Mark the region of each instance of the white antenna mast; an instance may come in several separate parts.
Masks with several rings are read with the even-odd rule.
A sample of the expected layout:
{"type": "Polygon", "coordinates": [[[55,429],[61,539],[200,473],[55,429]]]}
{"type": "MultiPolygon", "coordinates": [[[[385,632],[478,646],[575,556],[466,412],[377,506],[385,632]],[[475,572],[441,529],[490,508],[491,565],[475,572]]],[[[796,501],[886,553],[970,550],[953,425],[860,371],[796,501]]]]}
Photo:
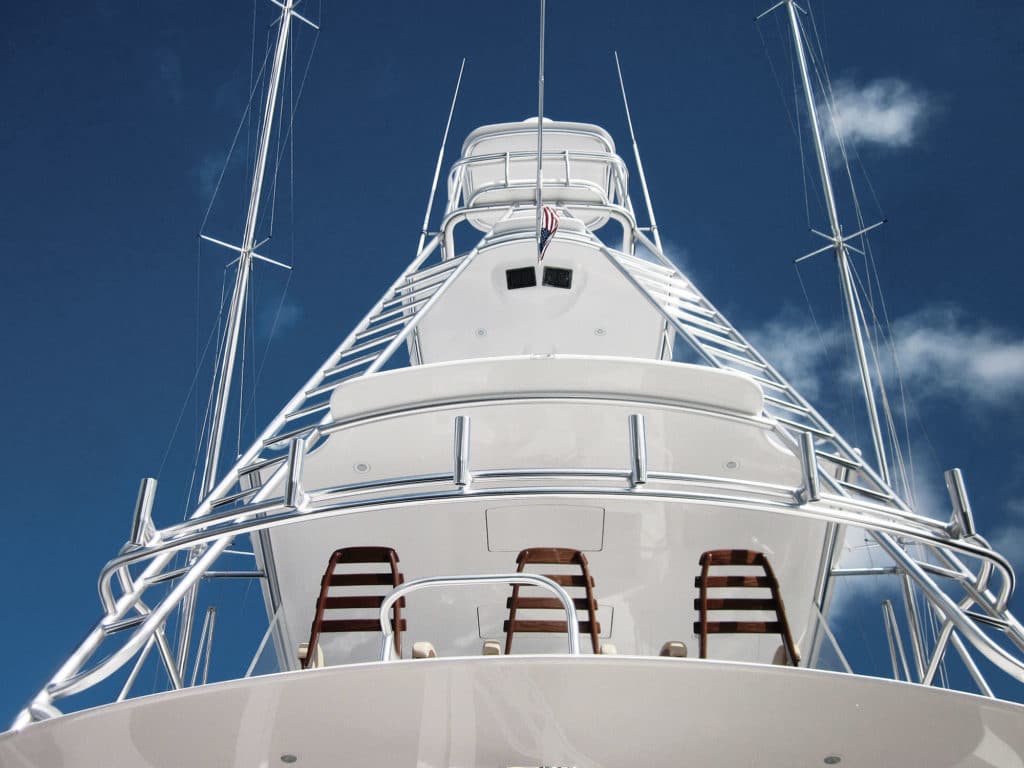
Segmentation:
{"type": "Polygon", "coordinates": [[[536,217],[535,226],[538,249],[538,261],[541,245],[542,213],[543,203],[542,199],[543,133],[544,109],[544,65],[546,0],[540,0],[539,61],[538,95],[537,140],[537,167],[536,190],[536,217]]]}
{"type": "Polygon", "coordinates": [[[659,233],[654,214],[651,200],[631,118],[622,72],[618,55],[616,50],[614,56],[629,129],[636,163],[650,223],[652,235],[659,252],[663,251],[659,233]]]}
{"type": "Polygon", "coordinates": [[[421,235],[416,251],[417,255],[422,251],[428,232],[429,223],[444,155],[458,95],[464,70],[466,59],[463,58],[461,64],[441,144],[433,177],[431,189],[421,231],[421,235]]]}
{"type": "Polygon", "coordinates": [[[879,472],[887,485],[891,483],[884,441],[874,395],[874,386],[866,354],[862,323],[849,263],[848,241],[861,235],[879,225],[873,225],[847,237],[843,236],[833,189],[803,42],[802,30],[797,14],[797,7],[794,0],[782,0],[756,18],[761,18],[782,5],[786,6],[801,76],[831,231],[831,236],[825,236],[832,244],[814,253],[833,250],[835,254],[849,323],[852,332],[861,380],[879,472]]]}

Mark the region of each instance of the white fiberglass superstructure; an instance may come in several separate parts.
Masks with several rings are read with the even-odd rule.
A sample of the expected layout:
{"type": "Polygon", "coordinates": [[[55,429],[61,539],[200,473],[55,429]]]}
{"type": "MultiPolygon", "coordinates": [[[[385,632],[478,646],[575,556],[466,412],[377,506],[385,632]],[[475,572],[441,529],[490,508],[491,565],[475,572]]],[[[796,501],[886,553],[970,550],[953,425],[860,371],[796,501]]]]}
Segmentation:
{"type": "MultiPolygon", "coordinates": [[[[0,741],[3,765],[325,765],[339,762],[440,765],[675,765],[684,754],[694,763],[1022,765],[1022,707],[994,698],[987,677],[996,673],[1024,683],[1024,629],[1007,608],[1015,583],[1011,566],[976,533],[961,473],[948,472],[952,517],[911,509],[890,484],[880,439],[874,467],[829,424],[664,254],[649,203],[643,226],[630,197],[627,165],[600,126],[541,118],[483,126],[469,134],[447,178],[447,203],[435,232],[425,231],[415,258],[229,471],[221,474],[215,446],[208,453],[205,499],[187,521],[158,529],[151,518],[155,482],[142,483],[129,542],[100,574],[103,617],[0,741]],[[838,579],[888,578],[904,606],[882,601],[888,632],[878,644],[892,659],[893,681],[856,675],[827,617],[838,579]],[[217,682],[206,678],[216,612],[201,588],[219,578],[252,578],[260,584],[266,616],[234,675],[217,682]],[[880,552],[872,567],[844,562],[842,543],[850,530],[864,531],[880,552]],[[164,671],[168,693],[133,697],[140,670],[148,664],[164,671]],[[65,715],[82,693],[113,684],[113,703],[65,715]],[[542,260],[538,258],[538,211],[546,206],[558,220],[542,260]],[[253,571],[233,570],[230,548],[251,545],[253,571]]],[[[284,2],[252,200],[240,250],[238,294],[257,248],[255,229],[280,68],[295,10],[284,2]]],[[[847,244],[830,201],[830,250],[843,270],[847,244]]],[[[229,338],[218,381],[226,399],[234,366],[229,338]]],[[[844,281],[855,336],[862,325],[855,291],[844,281]]],[[[799,24],[792,0],[784,0],[801,58],[799,24]]]]}

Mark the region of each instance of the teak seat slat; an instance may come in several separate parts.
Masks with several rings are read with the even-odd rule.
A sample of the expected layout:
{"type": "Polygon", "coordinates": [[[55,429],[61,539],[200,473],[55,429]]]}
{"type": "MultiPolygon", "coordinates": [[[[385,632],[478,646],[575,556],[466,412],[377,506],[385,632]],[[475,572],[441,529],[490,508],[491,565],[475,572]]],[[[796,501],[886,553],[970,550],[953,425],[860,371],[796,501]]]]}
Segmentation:
{"type": "Polygon", "coordinates": [[[329,585],[334,587],[349,586],[382,585],[393,585],[392,573],[343,573],[341,574],[331,574],[329,585]]]}
{"type": "Polygon", "coordinates": [[[726,576],[713,576],[703,577],[699,576],[694,579],[694,587],[700,587],[706,584],[706,588],[746,587],[769,588],[770,583],[767,577],[759,576],[733,575],[726,576]]]}
{"type": "MultiPolygon", "coordinates": [[[[519,596],[517,606],[520,609],[549,609],[564,610],[561,600],[554,597],[550,598],[546,597],[525,597],[519,596]]],[[[580,598],[573,598],[573,603],[576,608],[580,610],[587,610],[592,604],[596,611],[596,602],[590,602],[584,597],[580,598]]],[[[506,601],[506,607],[511,608],[513,602],[510,596],[506,601]]]]}
{"type": "Polygon", "coordinates": [[[707,658],[708,635],[713,634],[780,634],[789,660],[795,667],[799,662],[799,656],[788,625],[777,579],[766,556],[760,551],[733,549],[705,551],[700,558],[701,573],[694,582],[699,591],[693,607],[698,611],[698,619],[693,625],[693,631],[700,637],[700,658],[707,658]],[[745,611],[774,613],[774,620],[747,621],[739,620],[710,620],[708,614],[713,611],[741,612],[745,611]],[[708,589],[768,589],[770,597],[708,597],[708,589]],[[759,568],[763,575],[740,574],[710,575],[711,568],[724,567],[759,568]]]}
{"type": "MultiPolygon", "coordinates": [[[[593,593],[594,581],[589,572],[587,558],[580,550],[552,547],[523,549],[517,556],[517,572],[525,572],[527,565],[544,566],[577,566],[580,573],[541,573],[563,588],[584,589],[584,597],[573,597],[573,618],[577,623],[579,631],[590,635],[593,652],[597,655],[600,651],[599,635],[600,627],[597,621],[597,603],[593,593]],[[585,611],[586,619],[580,619],[575,611],[585,611]]],[[[508,617],[503,626],[506,635],[505,654],[511,654],[512,640],[515,633],[566,633],[569,626],[564,607],[560,599],[549,596],[520,596],[521,589],[530,588],[514,584],[511,597],[507,599],[508,617]],[[549,620],[533,618],[527,619],[517,618],[518,610],[555,610],[562,614],[562,618],[549,620]]]]}
{"type": "MultiPolygon", "coordinates": [[[[706,623],[708,633],[760,633],[775,634],[782,632],[782,622],[730,621],[715,621],[706,623]]],[[[699,634],[702,626],[700,622],[694,622],[694,632],[699,634]]]]}
{"type": "MultiPolygon", "coordinates": [[[[398,568],[399,557],[390,547],[358,546],[338,549],[332,553],[320,584],[320,588],[305,654],[301,658],[301,666],[306,669],[317,657],[317,643],[323,633],[380,632],[381,627],[379,619],[363,615],[356,618],[325,618],[325,611],[344,611],[356,609],[380,609],[389,591],[405,582],[398,568]],[[376,594],[330,594],[331,587],[376,587],[376,594]],[[366,566],[375,570],[351,572],[351,566],[366,566]],[[338,567],[346,567],[350,572],[336,573],[338,567]],[[380,571],[382,565],[387,567],[386,571],[380,571]]],[[[395,652],[401,657],[401,633],[406,630],[406,622],[401,615],[401,609],[405,607],[405,598],[399,598],[391,608],[391,627],[394,633],[395,652]]]]}
{"type": "MultiPolygon", "coordinates": [[[[380,622],[376,619],[345,619],[343,620],[323,620],[321,623],[321,633],[364,632],[375,632],[380,630],[380,622]]],[[[403,617],[399,622],[397,627],[397,631],[406,631],[406,621],[403,617]]],[[[392,629],[395,629],[395,622],[393,618],[391,621],[392,629]]]]}
{"type": "MultiPolygon", "coordinates": [[[[507,632],[511,631],[515,632],[534,633],[565,633],[567,629],[567,622],[555,620],[532,620],[516,619],[510,622],[506,620],[503,626],[503,631],[507,632]]],[[[594,626],[589,621],[579,620],[579,631],[589,633],[593,627],[600,634],[600,623],[594,626]]]]}
{"type": "MultiPolygon", "coordinates": [[[[706,602],[706,610],[726,610],[775,611],[776,607],[775,601],[770,598],[708,598],[706,602]]],[[[695,598],[693,608],[699,611],[701,607],[700,598],[695,598]]]]}

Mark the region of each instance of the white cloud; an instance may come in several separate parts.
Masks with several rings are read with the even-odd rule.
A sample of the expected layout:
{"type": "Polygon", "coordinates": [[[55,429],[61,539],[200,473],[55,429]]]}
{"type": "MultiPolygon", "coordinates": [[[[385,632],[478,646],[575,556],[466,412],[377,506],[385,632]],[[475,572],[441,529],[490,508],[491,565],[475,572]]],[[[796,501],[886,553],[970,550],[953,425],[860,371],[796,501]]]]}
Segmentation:
{"type": "MultiPolygon", "coordinates": [[[[963,405],[993,409],[1019,406],[1024,392],[1024,338],[1014,336],[1004,329],[971,320],[955,306],[945,305],[928,308],[893,321],[893,334],[900,373],[911,397],[919,401],[934,399],[960,399],[963,405]]],[[[836,380],[847,382],[856,379],[853,359],[844,349],[833,349],[833,360],[829,361],[829,352],[849,331],[837,326],[823,327],[821,337],[809,318],[789,308],[750,336],[756,347],[809,399],[814,400],[827,384],[836,380]],[[842,366],[838,370],[833,366],[837,361],[842,366]]],[[[894,381],[890,352],[882,349],[879,354],[888,383],[894,381]]]]}
{"type": "Polygon", "coordinates": [[[994,549],[1007,558],[1018,572],[1024,567],[1024,498],[1017,498],[1009,501],[1006,506],[1007,515],[1005,521],[996,526],[990,540],[994,549]]]}
{"type": "Polygon", "coordinates": [[[860,86],[849,80],[839,80],[832,88],[832,110],[826,104],[821,107],[827,137],[832,145],[836,146],[840,138],[846,144],[872,144],[896,148],[910,146],[919,134],[924,120],[933,109],[926,94],[913,88],[908,82],[895,78],[884,78],[860,86]]]}
{"type": "Polygon", "coordinates": [[[829,345],[835,332],[831,328],[820,336],[811,319],[788,307],[776,318],[768,322],[759,330],[749,334],[750,340],[762,355],[788,379],[804,397],[814,401],[822,391],[822,379],[829,345]]]}
{"type": "Polygon", "coordinates": [[[281,337],[297,325],[303,314],[301,306],[284,297],[279,303],[272,305],[264,305],[263,309],[258,312],[257,325],[257,332],[260,338],[275,339],[281,337]]]}
{"type": "Polygon", "coordinates": [[[894,322],[894,336],[901,373],[917,398],[964,396],[971,405],[1001,406],[1019,405],[1024,387],[1024,338],[1018,338],[999,328],[968,321],[962,311],[953,306],[931,307],[894,322]]]}

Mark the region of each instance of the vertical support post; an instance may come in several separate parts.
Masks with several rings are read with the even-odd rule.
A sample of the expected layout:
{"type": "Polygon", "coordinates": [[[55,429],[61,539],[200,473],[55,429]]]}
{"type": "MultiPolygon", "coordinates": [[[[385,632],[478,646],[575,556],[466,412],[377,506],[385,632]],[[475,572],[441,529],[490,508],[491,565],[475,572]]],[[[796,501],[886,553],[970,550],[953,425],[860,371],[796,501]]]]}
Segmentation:
{"type": "Polygon", "coordinates": [[[959,468],[953,468],[944,473],[945,482],[950,498],[952,506],[952,516],[949,527],[952,534],[962,538],[970,537],[976,535],[976,529],[972,510],[965,486],[962,473],[959,468]]]}
{"type": "Polygon", "coordinates": [[[904,571],[899,574],[902,588],[911,642],[911,649],[913,654],[918,681],[923,681],[925,672],[923,641],[916,602],[913,591],[913,585],[908,574],[904,571]]]}
{"type": "Polygon", "coordinates": [[[472,478],[469,466],[470,418],[459,414],[455,417],[454,428],[454,470],[453,475],[455,484],[460,487],[464,487],[470,484],[472,478]]]}
{"type": "Polygon", "coordinates": [[[643,414],[631,414],[628,418],[630,439],[630,453],[631,457],[630,480],[633,487],[646,484],[648,477],[648,468],[645,425],[645,420],[643,414]]]}
{"type": "Polygon", "coordinates": [[[208,610],[209,626],[208,633],[206,636],[206,645],[201,684],[207,684],[210,663],[217,615],[217,610],[215,606],[211,606],[208,610]]]}
{"type": "Polygon", "coordinates": [[[833,189],[804,48],[801,29],[797,15],[794,0],[785,0],[802,80],[828,215],[848,320],[852,332],[861,380],[879,471],[885,483],[890,485],[890,478],[885,447],[873,391],[874,387],[866,355],[861,319],[850,269],[848,251],[842,232],[833,189]]]}
{"type": "Polygon", "coordinates": [[[301,477],[305,452],[305,441],[301,438],[294,438],[289,442],[288,463],[288,470],[285,480],[284,500],[286,505],[293,508],[298,507],[302,499],[301,477]]]}
{"type": "Polygon", "coordinates": [[[116,698],[116,702],[120,702],[126,699],[130,692],[155,642],[155,634],[149,638],[149,639],[141,652],[124,685],[116,698]]]}
{"type": "Polygon", "coordinates": [[[805,431],[800,434],[799,445],[803,479],[802,498],[803,503],[816,502],[820,500],[820,482],[818,474],[817,458],[814,443],[814,436],[809,432],[805,431]]]}
{"type": "Polygon", "coordinates": [[[911,682],[911,676],[892,602],[885,599],[882,604],[882,609],[893,668],[893,675],[895,680],[902,680],[897,663],[897,651],[901,661],[905,679],[911,682]]]}
{"type": "Polygon", "coordinates": [[[129,543],[136,546],[143,546],[154,535],[155,531],[152,519],[152,513],[157,485],[156,478],[142,478],[134,511],[131,530],[129,539],[129,543]]]}

